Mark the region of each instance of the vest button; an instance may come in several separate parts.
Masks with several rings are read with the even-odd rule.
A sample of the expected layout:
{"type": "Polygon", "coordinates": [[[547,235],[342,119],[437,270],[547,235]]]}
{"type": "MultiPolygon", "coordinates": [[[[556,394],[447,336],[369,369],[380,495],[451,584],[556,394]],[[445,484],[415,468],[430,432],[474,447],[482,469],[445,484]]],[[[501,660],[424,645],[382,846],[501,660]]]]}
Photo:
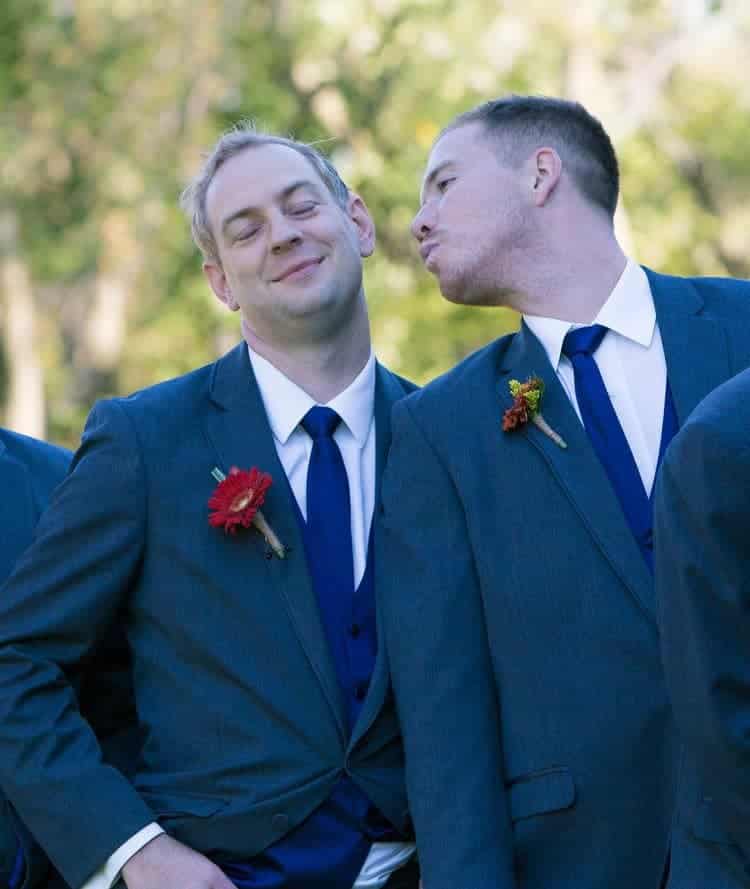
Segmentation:
{"type": "Polygon", "coordinates": [[[274,829],[280,832],[287,832],[289,825],[289,819],[287,815],[283,813],[277,813],[273,815],[272,822],[274,829]]]}
{"type": "Polygon", "coordinates": [[[356,639],[360,636],[361,630],[360,626],[356,623],[354,623],[349,627],[349,632],[352,638],[356,639]]]}
{"type": "Polygon", "coordinates": [[[364,700],[367,692],[368,687],[368,683],[364,682],[358,682],[355,687],[354,691],[354,695],[357,700],[360,701],[364,700]]]}

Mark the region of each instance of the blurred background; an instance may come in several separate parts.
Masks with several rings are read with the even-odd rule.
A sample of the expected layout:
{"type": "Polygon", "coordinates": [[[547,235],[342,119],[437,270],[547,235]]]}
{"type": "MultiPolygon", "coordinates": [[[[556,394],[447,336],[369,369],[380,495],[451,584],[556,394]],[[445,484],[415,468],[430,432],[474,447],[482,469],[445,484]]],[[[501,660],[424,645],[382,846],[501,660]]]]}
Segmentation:
{"type": "Polygon", "coordinates": [[[321,140],[351,187],[362,193],[378,225],[379,247],[364,269],[378,355],[391,366],[422,383],[517,324],[508,311],[457,308],[446,303],[421,265],[407,230],[417,204],[420,175],[434,135],[455,113],[511,90],[576,97],[603,120],[617,147],[622,166],[622,196],[617,227],[628,252],[646,265],[671,273],[750,276],[750,77],[750,5],[744,0],[585,0],[556,4],[550,0],[199,0],[0,0],[0,403],[5,426],[75,447],[90,405],[101,396],[128,392],[210,361],[240,340],[238,321],[209,292],[177,202],[180,191],[217,135],[241,117],[300,140],[321,140]]]}

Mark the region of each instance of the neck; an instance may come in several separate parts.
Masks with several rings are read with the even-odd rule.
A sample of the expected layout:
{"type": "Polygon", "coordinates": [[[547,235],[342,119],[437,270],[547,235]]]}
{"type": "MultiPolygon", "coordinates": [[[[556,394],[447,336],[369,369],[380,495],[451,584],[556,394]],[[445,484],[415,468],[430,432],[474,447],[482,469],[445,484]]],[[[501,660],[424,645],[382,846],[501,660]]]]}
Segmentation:
{"type": "Polygon", "coordinates": [[[285,343],[281,346],[261,336],[243,318],[242,325],[243,336],[252,350],[267,360],[318,403],[325,404],[345,390],[363,369],[370,355],[371,347],[368,318],[365,312],[363,319],[330,337],[314,342],[285,343]]]}
{"type": "Polygon", "coordinates": [[[574,239],[547,247],[544,252],[544,259],[531,267],[525,281],[520,282],[514,307],[523,314],[551,317],[574,323],[588,324],[592,322],[608,298],[626,267],[627,259],[612,233],[597,236],[597,231],[579,231],[574,239]]]}

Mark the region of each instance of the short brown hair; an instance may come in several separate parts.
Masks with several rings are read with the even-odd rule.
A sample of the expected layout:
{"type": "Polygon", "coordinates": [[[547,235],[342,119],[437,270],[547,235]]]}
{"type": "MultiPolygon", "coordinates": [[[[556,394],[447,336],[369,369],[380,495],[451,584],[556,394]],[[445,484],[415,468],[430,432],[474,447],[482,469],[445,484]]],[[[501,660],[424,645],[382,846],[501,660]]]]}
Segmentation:
{"type": "Polygon", "coordinates": [[[551,97],[512,95],[484,103],[458,116],[444,129],[443,133],[471,123],[479,123],[484,127],[488,136],[507,139],[503,144],[503,152],[510,164],[521,163],[535,148],[546,144],[558,151],[579,191],[594,205],[604,209],[610,217],[614,216],[619,194],[619,167],[613,145],[601,122],[593,116],[579,103],[551,97]]]}
{"type": "Polygon", "coordinates": [[[209,187],[219,169],[230,159],[248,149],[273,144],[289,147],[304,156],[320,176],[335,201],[344,209],[347,205],[349,190],[330,160],[310,144],[261,131],[251,122],[242,121],[222,135],[207,155],[200,170],[182,193],[180,203],[190,219],[193,238],[206,260],[219,263],[218,247],[207,215],[206,198],[209,187]]]}

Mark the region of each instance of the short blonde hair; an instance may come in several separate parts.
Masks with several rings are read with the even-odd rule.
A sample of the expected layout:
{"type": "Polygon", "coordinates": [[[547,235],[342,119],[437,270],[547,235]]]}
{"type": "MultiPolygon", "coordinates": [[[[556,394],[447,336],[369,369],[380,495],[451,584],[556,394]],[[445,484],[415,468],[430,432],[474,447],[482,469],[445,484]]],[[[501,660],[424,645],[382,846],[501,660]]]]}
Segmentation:
{"type": "Polygon", "coordinates": [[[222,135],[207,155],[200,170],[182,193],[180,203],[190,220],[193,239],[207,261],[219,263],[218,247],[208,217],[206,206],[207,192],[217,172],[228,160],[249,149],[271,144],[282,145],[293,149],[306,158],[318,174],[335,200],[342,208],[346,208],[349,196],[349,190],[330,160],[310,144],[260,131],[252,122],[242,121],[222,135]]]}

